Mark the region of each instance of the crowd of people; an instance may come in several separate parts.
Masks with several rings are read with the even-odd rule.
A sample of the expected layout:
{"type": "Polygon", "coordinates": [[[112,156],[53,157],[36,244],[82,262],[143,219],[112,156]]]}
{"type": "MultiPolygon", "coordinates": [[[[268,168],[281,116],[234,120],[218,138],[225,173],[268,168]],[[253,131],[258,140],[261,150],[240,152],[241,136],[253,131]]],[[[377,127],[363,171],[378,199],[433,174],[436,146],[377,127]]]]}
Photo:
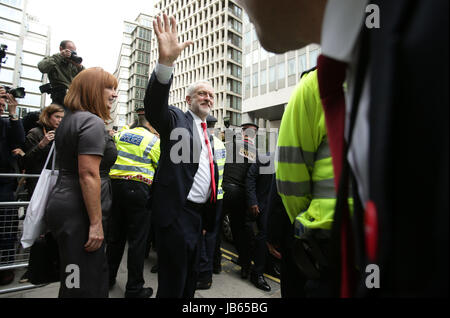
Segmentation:
{"type": "MultiPolygon", "coordinates": [[[[108,297],[109,288],[113,288],[126,243],[128,247],[126,298],[147,298],[153,295],[152,287],[144,287],[144,260],[149,248],[149,238],[157,252],[158,298],[193,298],[196,289],[209,289],[213,284],[213,273],[220,273],[222,225],[224,215],[228,213],[242,276],[264,292],[271,289],[263,276],[268,253],[281,260],[281,297],[448,296],[448,133],[448,45],[433,38],[437,31],[448,33],[448,2],[371,1],[382,12],[381,27],[373,29],[365,25],[367,2],[358,0],[276,1],[239,0],[256,28],[262,46],[269,51],[280,53],[300,48],[311,43],[320,43],[323,49],[317,67],[303,73],[288,103],[281,123],[276,153],[260,153],[256,144],[257,125],[247,122],[231,140],[223,140],[209,131],[216,121],[210,114],[215,104],[215,89],[209,81],[194,82],[186,90],[187,113],[168,103],[177,58],[193,41],[179,42],[176,19],[165,14],[155,18],[153,25],[158,45],[158,62],[149,80],[142,109],[134,125],[112,133],[106,130],[118,83],[114,76],[100,68],[84,69],[80,60],[71,59],[76,46],[70,41],[62,41],[59,53],[39,63],[39,70],[48,73],[53,88],[53,104],[42,111],[37,127],[26,133],[16,114],[17,101],[0,88],[0,112],[8,105],[9,119],[1,120],[1,172],[15,172],[17,155],[20,169],[39,174],[51,144],[55,141],[59,176],[48,203],[45,218],[48,229],[58,244],[60,267],[60,297],[108,297]],[[80,273],[77,288],[67,285],[68,267],[75,264],[80,273]],[[440,57],[426,63],[418,58],[425,48],[440,57]],[[375,268],[372,285],[367,283],[368,268],[375,268]],[[418,155],[418,145],[427,148],[426,154],[418,155]]],[[[16,180],[11,178],[1,180],[1,201],[13,201],[16,180]]],[[[14,240],[1,232],[1,250],[7,250],[14,240]]],[[[2,271],[2,282],[11,281],[12,274],[2,271]]],[[[30,194],[36,183],[26,182],[30,194]]],[[[2,212],[1,218],[11,218],[11,212],[2,212]]],[[[1,253],[2,260],[13,256],[1,253]]]]}

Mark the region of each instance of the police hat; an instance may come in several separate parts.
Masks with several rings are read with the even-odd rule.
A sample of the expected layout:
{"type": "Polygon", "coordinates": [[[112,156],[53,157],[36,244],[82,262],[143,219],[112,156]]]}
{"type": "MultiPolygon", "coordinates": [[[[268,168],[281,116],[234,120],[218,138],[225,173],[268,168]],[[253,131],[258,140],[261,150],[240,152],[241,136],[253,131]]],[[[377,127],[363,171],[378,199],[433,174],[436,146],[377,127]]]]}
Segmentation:
{"type": "Polygon", "coordinates": [[[244,128],[247,126],[251,126],[257,129],[256,130],[260,129],[259,128],[259,126],[253,123],[250,122],[248,123],[243,124],[239,127],[244,128]]]}
{"type": "Polygon", "coordinates": [[[206,119],[206,122],[209,123],[216,123],[217,121],[217,120],[214,116],[210,115],[208,115],[206,119]]]}

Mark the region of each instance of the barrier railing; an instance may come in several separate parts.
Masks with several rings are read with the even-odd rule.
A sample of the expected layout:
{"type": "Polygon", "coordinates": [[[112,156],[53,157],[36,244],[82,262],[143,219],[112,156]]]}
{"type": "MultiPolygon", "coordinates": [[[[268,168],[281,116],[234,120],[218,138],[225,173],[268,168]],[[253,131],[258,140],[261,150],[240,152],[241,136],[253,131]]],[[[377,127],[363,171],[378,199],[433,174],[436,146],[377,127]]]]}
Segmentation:
{"type": "MultiPolygon", "coordinates": [[[[29,203],[28,201],[15,201],[13,202],[0,202],[0,271],[10,270],[14,270],[28,267],[29,257],[29,248],[25,250],[22,246],[20,241],[23,233],[23,223],[25,216],[27,207],[29,203]]],[[[0,294],[4,294],[9,293],[42,287],[44,285],[34,285],[29,283],[21,284],[17,282],[12,282],[12,283],[4,286],[0,286],[0,294]]],[[[0,178],[38,178],[40,175],[30,174],[9,174],[1,173],[0,178]]]]}

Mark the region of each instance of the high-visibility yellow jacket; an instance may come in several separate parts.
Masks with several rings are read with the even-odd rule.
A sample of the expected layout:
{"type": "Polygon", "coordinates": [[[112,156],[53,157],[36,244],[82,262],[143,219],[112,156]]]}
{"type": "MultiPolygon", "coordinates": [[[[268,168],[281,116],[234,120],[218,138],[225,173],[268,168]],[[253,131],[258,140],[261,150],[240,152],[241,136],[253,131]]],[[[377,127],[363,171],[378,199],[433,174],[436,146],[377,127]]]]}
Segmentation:
{"type": "Polygon", "coordinates": [[[217,200],[219,200],[223,199],[224,193],[222,186],[224,169],[226,160],[226,151],[225,146],[222,141],[215,136],[214,137],[214,144],[215,158],[218,168],[219,174],[219,178],[217,190],[217,200]]]}
{"type": "Polygon", "coordinates": [[[276,175],[278,191],[291,221],[297,230],[300,222],[305,228],[316,229],[331,229],[336,201],[336,193],[334,183],[334,175],[331,156],[327,136],[325,118],[319,93],[317,70],[304,74],[289,101],[282,120],[278,140],[276,163],[276,175]]]}
{"type": "Polygon", "coordinates": [[[116,144],[118,155],[117,159],[110,172],[111,179],[122,179],[138,181],[151,185],[153,181],[155,172],[159,161],[160,153],[160,142],[159,138],[143,127],[137,127],[133,129],[122,130],[113,137],[116,144]]]}

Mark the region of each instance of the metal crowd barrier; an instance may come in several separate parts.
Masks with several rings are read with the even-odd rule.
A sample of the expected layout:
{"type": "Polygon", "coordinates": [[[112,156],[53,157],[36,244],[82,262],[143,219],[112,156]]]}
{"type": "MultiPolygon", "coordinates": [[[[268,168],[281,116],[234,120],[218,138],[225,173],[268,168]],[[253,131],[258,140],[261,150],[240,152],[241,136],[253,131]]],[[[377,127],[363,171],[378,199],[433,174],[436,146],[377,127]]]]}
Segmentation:
{"type": "MultiPolygon", "coordinates": [[[[23,224],[25,217],[27,207],[29,203],[28,201],[20,201],[20,197],[19,200],[14,202],[0,202],[0,271],[21,269],[28,267],[30,249],[24,249],[22,246],[20,241],[23,233],[23,224]]],[[[19,283],[16,275],[15,279],[10,285],[0,286],[0,295],[3,294],[27,290],[44,286],[42,285],[35,285],[28,283],[19,283]]],[[[1,173],[0,178],[38,178],[40,175],[22,174],[7,174],[1,173]]]]}

